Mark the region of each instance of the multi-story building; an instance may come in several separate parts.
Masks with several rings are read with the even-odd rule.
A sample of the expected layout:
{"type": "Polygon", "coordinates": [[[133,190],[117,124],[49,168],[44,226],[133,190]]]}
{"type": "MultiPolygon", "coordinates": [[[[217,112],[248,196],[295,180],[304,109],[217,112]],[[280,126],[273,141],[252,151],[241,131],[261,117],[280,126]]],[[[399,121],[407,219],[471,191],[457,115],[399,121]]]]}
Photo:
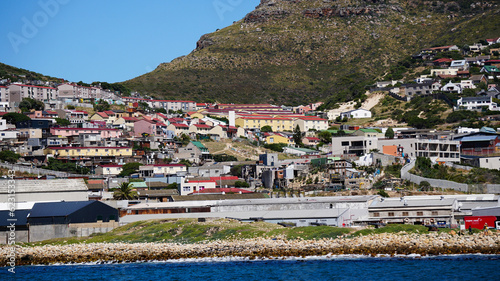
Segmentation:
{"type": "Polygon", "coordinates": [[[29,85],[19,84],[12,84],[8,86],[9,90],[9,102],[21,102],[25,98],[30,98],[41,101],[45,102],[46,101],[50,101],[57,100],[58,96],[58,91],[56,88],[40,86],[29,85]]]}
{"type": "Polygon", "coordinates": [[[131,157],[133,150],[131,147],[48,147],[45,154],[52,154],[59,158],[72,157],[70,158],[95,157],[131,157]]]}
{"type": "Polygon", "coordinates": [[[121,137],[122,133],[122,131],[117,129],[99,128],[70,128],[60,127],[58,128],[51,128],[50,131],[52,135],[55,135],[63,137],[77,136],[81,134],[90,133],[100,133],[102,139],[111,138],[117,138],[121,137]]]}
{"type": "Polygon", "coordinates": [[[415,139],[415,153],[417,157],[426,157],[431,159],[437,162],[460,162],[460,142],[451,140],[439,140],[419,139],[415,139]]]}
{"type": "Polygon", "coordinates": [[[192,111],[196,111],[197,107],[196,102],[192,101],[172,100],[158,100],[146,99],[130,97],[122,97],[123,101],[127,103],[143,102],[147,103],[150,107],[155,108],[163,108],[168,111],[170,110],[175,111],[181,110],[185,112],[192,111]]]}
{"type": "Polygon", "coordinates": [[[276,118],[268,116],[256,116],[254,117],[240,117],[235,119],[235,125],[245,129],[260,129],[265,126],[270,126],[272,129],[272,131],[283,131],[287,130],[289,131],[293,131],[294,127],[293,128],[294,123],[293,119],[289,118],[276,118]]]}
{"type": "Polygon", "coordinates": [[[375,137],[353,136],[349,136],[345,137],[332,137],[332,154],[336,156],[339,155],[354,155],[359,156],[367,154],[372,150],[377,148],[377,143],[378,139],[375,137]]]}
{"type": "Polygon", "coordinates": [[[9,88],[6,86],[1,86],[0,84],[0,102],[10,102],[9,88]]]}
{"type": "Polygon", "coordinates": [[[143,177],[151,177],[155,175],[162,175],[162,176],[175,174],[179,172],[187,172],[187,168],[185,165],[181,164],[157,164],[153,165],[148,165],[140,166],[139,169],[139,175],[143,177]]]}
{"type": "Polygon", "coordinates": [[[90,98],[96,99],[101,98],[101,89],[97,87],[88,87],[75,84],[71,84],[67,83],[58,86],[59,93],[59,97],[63,98],[82,99],[92,99],[90,98]]]}
{"type": "Polygon", "coordinates": [[[301,132],[306,132],[312,130],[320,131],[327,130],[328,128],[328,120],[326,119],[321,118],[317,117],[310,117],[304,116],[306,117],[300,117],[294,120],[293,128],[294,130],[296,126],[299,126],[301,132]]]}

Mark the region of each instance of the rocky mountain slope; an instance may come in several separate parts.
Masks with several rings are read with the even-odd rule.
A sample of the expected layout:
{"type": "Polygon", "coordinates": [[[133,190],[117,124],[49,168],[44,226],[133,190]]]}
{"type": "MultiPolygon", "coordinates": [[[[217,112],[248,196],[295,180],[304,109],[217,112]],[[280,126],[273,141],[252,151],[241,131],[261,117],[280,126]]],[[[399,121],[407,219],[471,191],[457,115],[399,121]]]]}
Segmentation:
{"type": "Polygon", "coordinates": [[[441,45],[473,43],[481,39],[500,36],[500,6],[497,1],[481,2],[466,0],[449,1],[397,0],[262,0],[260,4],[243,19],[226,28],[202,36],[196,45],[196,49],[188,55],[160,65],[153,71],[123,83],[130,88],[157,98],[172,99],[192,99],[200,102],[205,101],[248,103],[264,102],[291,105],[322,100],[332,105],[338,101],[350,100],[363,94],[367,85],[378,79],[382,79],[389,69],[403,59],[425,47],[441,45]]]}

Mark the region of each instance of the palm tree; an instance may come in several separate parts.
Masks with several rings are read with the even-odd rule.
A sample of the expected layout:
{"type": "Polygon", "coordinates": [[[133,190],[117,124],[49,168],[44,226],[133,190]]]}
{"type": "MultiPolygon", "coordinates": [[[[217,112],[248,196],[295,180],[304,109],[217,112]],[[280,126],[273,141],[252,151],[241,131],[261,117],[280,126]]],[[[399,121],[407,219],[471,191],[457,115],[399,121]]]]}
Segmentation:
{"type": "Polygon", "coordinates": [[[132,185],[128,182],[124,182],[120,184],[119,189],[115,190],[113,195],[114,199],[121,200],[132,200],[137,198],[138,196],[137,192],[132,189],[132,185]]]}

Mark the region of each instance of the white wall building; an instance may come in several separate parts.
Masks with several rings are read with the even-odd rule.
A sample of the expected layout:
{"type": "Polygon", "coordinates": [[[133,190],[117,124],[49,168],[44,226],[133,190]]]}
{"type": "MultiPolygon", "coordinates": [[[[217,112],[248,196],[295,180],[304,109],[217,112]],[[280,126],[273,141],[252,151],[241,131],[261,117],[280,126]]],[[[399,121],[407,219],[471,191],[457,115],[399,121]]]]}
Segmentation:
{"type": "Polygon", "coordinates": [[[492,101],[492,97],[461,97],[457,102],[457,104],[458,108],[462,108],[468,110],[480,110],[484,107],[486,107],[491,111],[499,111],[500,109],[497,104],[492,101]]]}
{"type": "Polygon", "coordinates": [[[372,115],[371,111],[365,109],[359,108],[360,109],[356,109],[349,111],[343,112],[340,114],[341,118],[347,117],[348,118],[371,118],[372,116],[372,115]]]}

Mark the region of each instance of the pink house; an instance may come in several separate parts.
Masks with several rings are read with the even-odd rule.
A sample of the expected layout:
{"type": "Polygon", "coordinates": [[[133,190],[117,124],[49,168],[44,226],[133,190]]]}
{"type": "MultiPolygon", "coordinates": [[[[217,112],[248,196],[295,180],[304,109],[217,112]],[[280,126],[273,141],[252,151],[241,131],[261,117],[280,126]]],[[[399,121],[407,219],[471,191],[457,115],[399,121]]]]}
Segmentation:
{"type": "Polygon", "coordinates": [[[313,137],[304,137],[302,140],[303,144],[309,146],[314,146],[319,144],[320,140],[319,138],[313,137]]]}
{"type": "Polygon", "coordinates": [[[58,128],[54,127],[56,128],[51,128],[50,131],[52,135],[64,137],[77,136],[81,134],[95,134],[99,133],[100,134],[102,139],[113,138],[118,138],[122,136],[122,131],[117,129],[99,128],[58,128]]]}
{"type": "Polygon", "coordinates": [[[134,136],[139,137],[140,137],[144,134],[148,134],[152,136],[156,135],[157,127],[156,123],[152,121],[144,119],[142,120],[136,121],[134,124],[134,136]]]}

